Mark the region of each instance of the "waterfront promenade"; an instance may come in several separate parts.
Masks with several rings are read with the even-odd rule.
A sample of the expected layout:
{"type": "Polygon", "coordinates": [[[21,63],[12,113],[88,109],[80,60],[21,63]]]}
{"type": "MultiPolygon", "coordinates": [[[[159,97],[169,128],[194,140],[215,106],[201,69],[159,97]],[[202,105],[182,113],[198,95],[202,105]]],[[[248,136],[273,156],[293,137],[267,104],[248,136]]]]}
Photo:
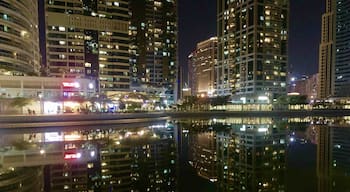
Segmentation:
{"type": "Polygon", "coordinates": [[[0,129],[13,128],[38,128],[57,127],[80,126],[88,126],[109,125],[139,123],[149,123],[157,121],[162,121],[174,118],[184,118],[188,119],[195,118],[208,118],[241,117],[295,117],[318,116],[350,116],[350,110],[333,109],[333,110],[327,109],[329,110],[300,110],[278,111],[204,111],[173,111],[155,112],[133,113],[103,113],[81,114],[43,115],[0,115],[0,129]]]}

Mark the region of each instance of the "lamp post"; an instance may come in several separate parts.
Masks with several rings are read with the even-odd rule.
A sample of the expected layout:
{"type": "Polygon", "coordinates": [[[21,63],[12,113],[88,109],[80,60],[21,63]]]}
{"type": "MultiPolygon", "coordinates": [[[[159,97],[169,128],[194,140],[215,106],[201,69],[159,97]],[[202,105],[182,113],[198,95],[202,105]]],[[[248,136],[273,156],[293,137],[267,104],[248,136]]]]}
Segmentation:
{"type": "Polygon", "coordinates": [[[40,102],[40,114],[43,114],[44,112],[43,107],[44,109],[42,99],[43,97],[43,95],[44,94],[40,93],[38,95],[40,102]]]}

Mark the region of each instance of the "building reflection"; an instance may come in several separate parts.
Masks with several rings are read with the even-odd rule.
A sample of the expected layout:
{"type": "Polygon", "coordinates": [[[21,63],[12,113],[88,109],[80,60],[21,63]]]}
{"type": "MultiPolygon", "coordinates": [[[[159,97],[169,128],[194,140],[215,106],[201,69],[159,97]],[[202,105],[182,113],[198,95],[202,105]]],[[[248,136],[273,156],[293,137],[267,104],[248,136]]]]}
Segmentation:
{"type": "Polygon", "coordinates": [[[280,122],[271,118],[227,118],[225,119],[213,119],[206,122],[202,121],[193,121],[194,131],[190,132],[190,151],[190,163],[199,175],[211,181],[217,181],[217,191],[286,191],[286,171],[286,153],[288,132],[286,124],[280,122]]]}
{"type": "Polygon", "coordinates": [[[176,191],[176,178],[178,162],[176,143],[176,127],[168,124],[164,124],[151,127],[145,127],[130,129],[112,130],[100,130],[64,132],[55,132],[31,134],[27,134],[7,135],[9,139],[1,141],[0,162],[0,191],[9,191],[10,188],[16,191],[48,191],[46,192],[78,191],[176,191]],[[15,141],[23,144],[14,144],[15,141]],[[32,183],[34,180],[38,180],[38,182],[32,183]]]}
{"type": "Polygon", "coordinates": [[[287,132],[286,127],[280,127],[275,123],[258,123],[244,124],[238,124],[234,125],[230,132],[224,132],[217,135],[217,141],[219,165],[220,169],[219,178],[219,191],[285,191],[286,150],[287,142],[287,132]]]}
{"type": "Polygon", "coordinates": [[[105,145],[101,150],[101,163],[102,187],[103,191],[156,191],[176,191],[176,182],[175,178],[176,174],[176,161],[177,157],[176,148],[172,133],[170,133],[161,137],[154,133],[144,130],[140,130],[136,132],[127,132],[122,136],[120,135],[118,139],[112,141],[112,143],[105,145]]]}
{"type": "Polygon", "coordinates": [[[43,183],[41,179],[42,177],[42,172],[40,168],[36,167],[32,168],[18,168],[0,169],[0,191],[16,191],[25,192],[42,191],[43,187],[43,183]]]}
{"type": "Polygon", "coordinates": [[[190,163],[197,171],[198,175],[213,182],[217,181],[217,165],[216,142],[216,133],[212,131],[208,132],[205,132],[193,134],[191,134],[189,141],[189,155],[190,163]]]}
{"type": "Polygon", "coordinates": [[[350,191],[350,182],[349,184],[350,176],[350,126],[349,122],[346,118],[331,120],[324,119],[316,121],[312,128],[316,130],[317,152],[317,166],[318,188],[318,192],[337,192],[350,191]]]}

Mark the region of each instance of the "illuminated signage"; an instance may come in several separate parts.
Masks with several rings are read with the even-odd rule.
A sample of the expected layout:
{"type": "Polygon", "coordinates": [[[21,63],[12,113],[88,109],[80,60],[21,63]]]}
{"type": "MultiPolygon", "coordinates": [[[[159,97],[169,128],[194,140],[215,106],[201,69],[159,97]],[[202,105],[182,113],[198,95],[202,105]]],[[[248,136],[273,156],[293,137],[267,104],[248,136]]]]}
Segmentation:
{"type": "Polygon", "coordinates": [[[65,153],[64,156],[65,161],[66,160],[75,159],[80,159],[81,157],[81,153],[65,153]]]}
{"type": "Polygon", "coordinates": [[[52,142],[63,141],[63,135],[61,133],[57,132],[49,132],[44,134],[45,142],[52,142]]]}
{"type": "Polygon", "coordinates": [[[77,82],[63,82],[62,85],[63,83],[63,87],[70,88],[79,88],[80,86],[81,85],[77,82]]]}
{"type": "Polygon", "coordinates": [[[68,134],[64,135],[64,141],[73,141],[82,140],[82,139],[81,135],[75,134],[68,134]]]}

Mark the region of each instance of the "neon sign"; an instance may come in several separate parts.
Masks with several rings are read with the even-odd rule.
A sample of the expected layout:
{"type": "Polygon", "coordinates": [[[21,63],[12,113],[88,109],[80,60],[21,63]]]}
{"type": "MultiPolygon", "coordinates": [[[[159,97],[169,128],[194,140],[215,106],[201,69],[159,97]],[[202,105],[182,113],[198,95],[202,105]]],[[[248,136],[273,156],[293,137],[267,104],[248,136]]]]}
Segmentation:
{"type": "Polygon", "coordinates": [[[80,159],[82,155],[80,154],[82,153],[65,153],[64,155],[64,159],[67,160],[76,159],[80,159]]]}
{"type": "Polygon", "coordinates": [[[77,82],[63,82],[62,85],[63,83],[63,87],[70,88],[79,88],[80,86],[81,85],[77,82]]]}

